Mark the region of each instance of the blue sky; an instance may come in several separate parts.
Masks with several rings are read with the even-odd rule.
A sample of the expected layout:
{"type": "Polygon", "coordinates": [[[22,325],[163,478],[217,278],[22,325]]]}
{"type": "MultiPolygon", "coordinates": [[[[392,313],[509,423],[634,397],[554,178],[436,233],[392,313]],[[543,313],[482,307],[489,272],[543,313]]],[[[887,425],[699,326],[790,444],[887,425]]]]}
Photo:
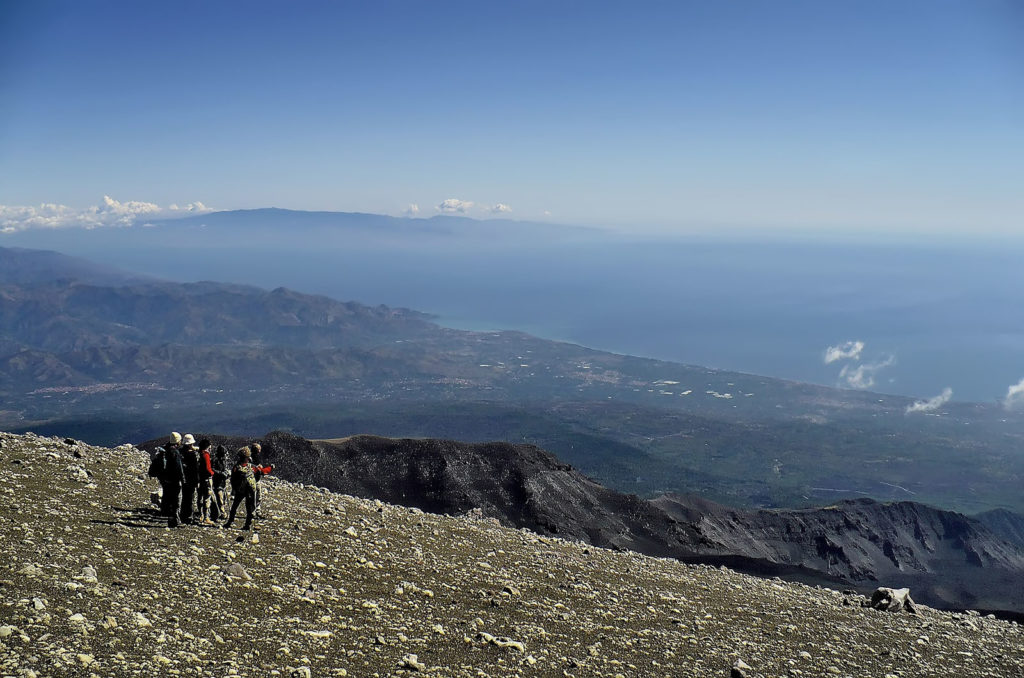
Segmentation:
{"type": "Polygon", "coordinates": [[[28,207],[54,202],[76,210],[100,204],[104,196],[165,206],[199,201],[218,210],[270,206],[399,214],[415,203],[421,217],[437,214],[442,200],[472,216],[488,216],[500,203],[511,217],[675,232],[716,227],[881,232],[1021,233],[1024,200],[1024,9],[1016,2],[682,2],[648,3],[520,2],[15,2],[0,2],[0,205],[28,207]]]}

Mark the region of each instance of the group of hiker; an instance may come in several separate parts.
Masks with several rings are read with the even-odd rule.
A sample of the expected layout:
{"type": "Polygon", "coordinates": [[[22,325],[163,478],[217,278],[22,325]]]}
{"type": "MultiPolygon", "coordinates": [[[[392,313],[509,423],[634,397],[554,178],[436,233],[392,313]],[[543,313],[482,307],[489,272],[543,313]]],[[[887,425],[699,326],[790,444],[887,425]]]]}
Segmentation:
{"type": "Polygon", "coordinates": [[[197,443],[193,435],[172,432],[164,446],[156,448],[151,457],[149,475],[158,479],[161,487],[159,502],[161,515],[168,517],[168,526],[199,525],[230,527],[234,522],[238,508],[244,501],[246,509],[246,519],[242,529],[249,530],[261,507],[261,478],[273,472],[273,466],[260,464],[261,445],[256,443],[240,448],[229,471],[228,452],[224,445],[217,445],[211,454],[212,442],[204,438],[197,443]],[[231,505],[228,511],[229,489],[231,505]],[[228,520],[220,525],[225,516],[228,520]]]}

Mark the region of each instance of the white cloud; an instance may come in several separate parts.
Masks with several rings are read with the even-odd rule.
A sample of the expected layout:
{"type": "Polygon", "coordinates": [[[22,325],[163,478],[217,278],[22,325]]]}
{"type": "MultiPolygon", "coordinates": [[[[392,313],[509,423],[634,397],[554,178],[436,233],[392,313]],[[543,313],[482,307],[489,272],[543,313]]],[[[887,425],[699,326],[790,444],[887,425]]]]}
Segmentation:
{"type": "Polygon", "coordinates": [[[178,212],[201,213],[209,212],[213,210],[200,201],[195,201],[197,202],[190,203],[180,208],[177,204],[170,204],[167,209],[172,212],[178,212]]]}
{"type": "Polygon", "coordinates": [[[507,213],[512,211],[510,206],[502,203],[498,203],[491,207],[490,210],[493,213],[507,213]]]}
{"type": "Polygon", "coordinates": [[[420,210],[418,204],[412,203],[404,210],[403,214],[409,217],[413,217],[419,214],[420,210]]]}
{"type": "Polygon", "coordinates": [[[907,407],[906,414],[917,412],[928,412],[936,410],[940,408],[951,400],[954,391],[949,387],[945,387],[941,394],[929,399],[921,401],[917,401],[907,407]]]}
{"type": "Polygon", "coordinates": [[[173,204],[165,208],[153,203],[140,201],[121,202],[105,195],[101,204],[84,208],[75,208],[61,204],[45,203],[35,206],[16,206],[0,205],[0,232],[8,233],[35,228],[59,228],[72,227],[93,228],[117,226],[133,226],[142,219],[180,216],[214,211],[199,201],[182,206],[173,204]]]}
{"type": "Polygon", "coordinates": [[[875,385],[875,376],[880,370],[895,364],[895,359],[892,355],[879,362],[873,363],[865,363],[858,365],[845,365],[840,372],[839,379],[845,381],[846,385],[855,389],[869,389],[875,385]]]}
{"type": "Polygon", "coordinates": [[[115,225],[132,225],[136,217],[153,215],[161,212],[161,208],[153,203],[138,201],[129,201],[123,203],[105,195],[103,199],[103,204],[93,210],[93,214],[97,216],[101,222],[110,225],[111,220],[115,225]]]}
{"type": "Polygon", "coordinates": [[[436,208],[439,211],[443,213],[465,213],[475,205],[472,201],[465,201],[455,198],[449,198],[441,202],[436,208]]]}
{"type": "Polygon", "coordinates": [[[1007,394],[1003,400],[1003,404],[1006,409],[1014,409],[1024,404],[1024,377],[1019,382],[1008,387],[1007,394]]]}
{"type": "Polygon", "coordinates": [[[863,341],[848,341],[836,346],[829,346],[826,350],[824,358],[825,365],[841,360],[859,360],[865,345],[863,341]]]}

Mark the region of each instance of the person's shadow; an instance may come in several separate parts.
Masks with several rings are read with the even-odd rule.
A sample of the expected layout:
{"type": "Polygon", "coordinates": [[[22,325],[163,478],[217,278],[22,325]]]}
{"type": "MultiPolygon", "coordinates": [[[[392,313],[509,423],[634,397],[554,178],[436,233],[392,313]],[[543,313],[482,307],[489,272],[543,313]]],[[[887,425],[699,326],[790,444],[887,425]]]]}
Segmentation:
{"type": "Polygon", "coordinates": [[[158,508],[149,506],[132,508],[115,506],[110,506],[110,510],[118,517],[110,520],[92,519],[90,523],[111,525],[118,524],[128,527],[145,529],[166,528],[168,519],[160,513],[158,508]]]}

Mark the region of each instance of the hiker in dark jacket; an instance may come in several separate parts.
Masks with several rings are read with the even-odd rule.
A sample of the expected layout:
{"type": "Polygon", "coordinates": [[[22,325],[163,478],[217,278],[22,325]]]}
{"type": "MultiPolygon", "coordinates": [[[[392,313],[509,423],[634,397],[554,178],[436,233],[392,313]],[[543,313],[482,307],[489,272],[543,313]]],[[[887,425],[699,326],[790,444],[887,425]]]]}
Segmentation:
{"type": "Polygon", "coordinates": [[[231,477],[232,485],[232,505],[228,520],[223,527],[228,528],[233,523],[238,507],[243,500],[246,502],[246,521],[242,529],[246,530],[250,529],[255,515],[255,503],[257,483],[256,478],[262,475],[268,475],[274,471],[272,466],[260,466],[252,463],[252,453],[250,447],[244,447],[239,450],[238,460],[233,468],[231,477]]]}
{"type": "Polygon", "coordinates": [[[214,473],[211,461],[210,451],[211,443],[208,439],[204,439],[199,442],[198,449],[199,460],[198,467],[198,494],[197,498],[198,514],[198,522],[203,525],[212,525],[216,524],[211,519],[211,510],[213,490],[213,477],[214,473]]]}
{"type": "Polygon", "coordinates": [[[227,522],[222,526],[226,529],[230,527],[234,520],[240,503],[244,500],[246,504],[246,520],[242,530],[250,530],[255,511],[255,502],[256,482],[251,459],[252,454],[249,447],[243,447],[239,451],[236,463],[232,469],[231,477],[232,493],[232,504],[227,522]]]}
{"type": "Polygon", "coordinates": [[[181,455],[183,476],[182,482],[180,516],[181,523],[190,525],[194,524],[195,502],[196,493],[199,482],[199,458],[198,449],[192,434],[186,434],[182,441],[181,455]]]}
{"type": "Polygon", "coordinates": [[[172,431],[162,453],[163,457],[162,471],[159,478],[162,490],[161,503],[161,514],[167,517],[169,527],[176,527],[178,523],[183,472],[179,447],[178,446],[182,439],[181,434],[172,431]]]}
{"type": "Polygon", "coordinates": [[[229,474],[227,456],[227,451],[224,445],[218,445],[212,460],[213,476],[213,501],[211,505],[211,519],[215,521],[222,519],[227,513],[227,506],[226,487],[229,474]]]}

